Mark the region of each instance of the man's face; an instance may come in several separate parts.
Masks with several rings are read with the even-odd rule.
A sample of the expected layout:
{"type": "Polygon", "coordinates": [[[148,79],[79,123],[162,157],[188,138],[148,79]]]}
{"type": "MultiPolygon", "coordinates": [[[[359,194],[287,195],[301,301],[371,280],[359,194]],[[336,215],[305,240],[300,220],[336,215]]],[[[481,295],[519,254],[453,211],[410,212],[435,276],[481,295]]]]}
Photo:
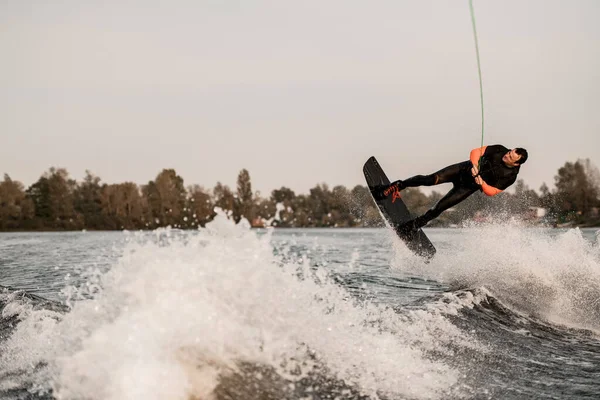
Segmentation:
{"type": "Polygon", "coordinates": [[[521,157],[518,153],[517,155],[516,149],[512,149],[504,155],[502,159],[505,164],[511,167],[517,166],[519,161],[521,157]]]}

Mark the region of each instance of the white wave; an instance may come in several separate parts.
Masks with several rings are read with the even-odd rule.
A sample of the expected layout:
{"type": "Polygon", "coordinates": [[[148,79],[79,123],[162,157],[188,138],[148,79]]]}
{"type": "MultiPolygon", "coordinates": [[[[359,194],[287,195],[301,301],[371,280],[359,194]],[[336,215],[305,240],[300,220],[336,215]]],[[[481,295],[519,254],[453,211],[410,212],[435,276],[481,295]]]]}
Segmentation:
{"type": "MultiPolygon", "coordinates": [[[[454,286],[486,288],[502,302],[520,312],[544,319],[552,323],[600,331],[600,246],[584,237],[579,229],[572,229],[564,232],[538,228],[527,228],[513,221],[470,226],[460,230],[461,239],[460,245],[439,252],[429,265],[420,267],[420,272],[428,277],[454,286]]],[[[407,268],[417,268],[406,263],[407,268]]]]}
{"type": "Polygon", "coordinates": [[[333,375],[367,394],[386,393],[408,398],[442,398],[456,387],[460,372],[440,362],[432,360],[426,353],[431,350],[444,351],[449,343],[467,343],[472,342],[437,311],[415,310],[401,314],[383,306],[355,303],[344,289],[330,281],[324,269],[314,269],[307,258],[289,262],[274,256],[269,233],[259,236],[244,223],[236,225],[221,213],[206,228],[192,234],[161,230],[154,232],[155,241],[133,236],[119,262],[106,273],[90,273],[88,283],[69,294],[74,298],[84,290],[94,298],[73,302],[72,310],[61,318],[29,309],[10,338],[1,346],[0,370],[27,371],[26,378],[35,380],[40,388],[52,387],[58,399],[164,399],[211,398],[221,376],[236,372],[240,361],[267,365],[287,379],[297,380],[306,375],[316,363],[323,363],[333,375]],[[39,362],[47,363],[47,367],[31,372],[39,362]]]}

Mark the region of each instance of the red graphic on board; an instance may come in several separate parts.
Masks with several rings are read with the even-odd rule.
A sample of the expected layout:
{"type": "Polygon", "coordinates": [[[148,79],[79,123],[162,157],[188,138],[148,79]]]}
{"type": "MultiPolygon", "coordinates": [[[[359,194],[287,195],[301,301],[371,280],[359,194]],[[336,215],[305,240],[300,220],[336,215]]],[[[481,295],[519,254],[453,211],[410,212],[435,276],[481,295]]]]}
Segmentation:
{"type": "Polygon", "coordinates": [[[399,188],[397,183],[393,185],[384,190],[384,194],[386,197],[392,194],[392,203],[394,203],[397,199],[401,199],[400,189],[399,188]]]}

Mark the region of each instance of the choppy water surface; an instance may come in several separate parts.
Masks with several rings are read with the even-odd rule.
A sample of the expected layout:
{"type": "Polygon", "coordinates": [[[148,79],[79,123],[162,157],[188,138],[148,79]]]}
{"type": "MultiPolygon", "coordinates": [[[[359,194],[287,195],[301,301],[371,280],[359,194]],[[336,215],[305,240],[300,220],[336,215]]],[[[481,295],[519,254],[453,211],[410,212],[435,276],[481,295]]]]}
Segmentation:
{"type": "Polygon", "coordinates": [[[430,264],[413,255],[387,229],[323,229],[251,230],[219,216],[207,228],[199,231],[28,233],[0,233],[0,322],[0,398],[121,399],[464,399],[598,398],[600,394],[600,250],[594,229],[548,230],[501,224],[446,230],[425,230],[439,251],[430,264]]]}

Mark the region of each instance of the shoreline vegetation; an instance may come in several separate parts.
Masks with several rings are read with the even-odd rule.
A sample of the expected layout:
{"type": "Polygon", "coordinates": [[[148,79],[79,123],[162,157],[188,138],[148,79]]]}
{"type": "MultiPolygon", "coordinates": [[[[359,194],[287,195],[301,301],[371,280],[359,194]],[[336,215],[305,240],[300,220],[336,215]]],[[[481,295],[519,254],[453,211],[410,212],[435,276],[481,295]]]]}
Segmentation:
{"type": "MultiPolygon", "coordinates": [[[[168,226],[181,229],[195,229],[203,226],[215,216],[215,206],[227,211],[236,222],[245,217],[253,227],[272,226],[286,228],[315,227],[381,227],[385,226],[366,186],[357,185],[350,189],[340,185],[331,188],[325,183],[318,184],[306,194],[297,194],[286,186],[273,190],[267,197],[253,191],[249,172],[243,168],[238,175],[236,188],[232,189],[218,182],[212,190],[196,185],[185,186],[183,178],[173,169],[163,169],[154,180],[142,185],[129,182],[113,184],[102,183],[100,178],[87,171],[83,181],[78,182],[70,178],[66,168],[51,168],[27,188],[6,174],[0,184],[0,231],[71,231],[150,230],[168,226]]],[[[493,198],[477,193],[431,222],[427,227],[455,227],[468,220],[481,221],[516,218],[528,224],[558,227],[600,227],[600,171],[587,159],[566,163],[557,171],[552,191],[545,183],[537,191],[530,189],[522,179],[514,184],[514,193],[503,192],[493,198]]],[[[403,200],[415,215],[422,214],[446,193],[434,191],[428,196],[417,188],[409,188],[403,191],[403,200]]]]}

